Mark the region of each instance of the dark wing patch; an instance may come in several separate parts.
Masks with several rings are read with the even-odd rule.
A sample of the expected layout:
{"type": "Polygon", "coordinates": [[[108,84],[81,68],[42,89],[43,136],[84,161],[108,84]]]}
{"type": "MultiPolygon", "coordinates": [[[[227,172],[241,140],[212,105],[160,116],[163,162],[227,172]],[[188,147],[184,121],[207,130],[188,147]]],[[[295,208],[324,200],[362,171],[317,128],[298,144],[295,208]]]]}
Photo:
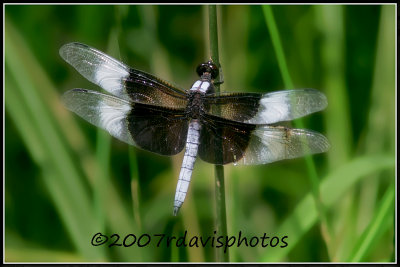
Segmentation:
{"type": "Polygon", "coordinates": [[[214,116],[205,114],[201,118],[201,127],[200,142],[198,154],[201,159],[207,162],[220,165],[231,163],[240,160],[244,155],[250,140],[251,134],[256,127],[255,125],[250,124],[238,123],[214,116]]]}
{"type": "Polygon", "coordinates": [[[213,115],[221,117],[225,119],[231,120],[239,122],[245,122],[253,118],[257,114],[259,106],[259,102],[262,96],[261,94],[253,93],[225,93],[213,94],[204,96],[204,107],[207,113],[213,115]]]}
{"type": "Polygon", "coordinates": [[[157,106],[135,103],[134,107],[127,117],[129,131],[134,141],[140,148],[163,155],[174,155],[182,151],[185,146],[188,128],[188,120],[183,110],[170,109],[157,106]]]}
{"type": "Polygon", "coordinates": [[[134,102],[147,103],[145,104],[157,105],[165,107],[169,107],[179,109],[184,109],[187,105],[187,98],[186,93],[180,90],[150,74],[145,73],[135,69],[131,69],[128,77],[123,79],[126,92],[130,100],[134,102]]]}

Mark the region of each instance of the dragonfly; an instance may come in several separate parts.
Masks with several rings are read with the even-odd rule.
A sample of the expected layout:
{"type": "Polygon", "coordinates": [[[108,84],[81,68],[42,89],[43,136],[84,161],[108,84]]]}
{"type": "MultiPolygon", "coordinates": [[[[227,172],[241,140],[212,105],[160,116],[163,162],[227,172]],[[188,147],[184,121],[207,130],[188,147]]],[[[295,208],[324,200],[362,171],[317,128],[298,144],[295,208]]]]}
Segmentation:
{"type": "Polygon", "coordinates": [[[63,45],[59,51],[62,58],[79,72],[83,77],[107,91],[112,95],[79,88],[70,90],[63,94],[62,101],[67,108],[92,124],[105,130],[114,137],[128,144],[160,155],[173,156],[185,150],[176,189],[173,212],[175,217],[185,200],[197,156],[206,162],[217,165],[233,164],[238,165],[250,165],[265,164],[281,160],[300,157],[310,154],[326,152],[330,146],[325,136],[312,130],[289,128],[276,123],[293,120],[324,109],[327,105],[327,97],[316,89],[305,89],[285,90],[267,93],[215,92],[214,82],[220,71],[211,60],[200,65],[195,69],[200,78],[194,82],[189,90],[184,90],[148,73],[135,69],[90,46],[76,42],[63,45]]]}

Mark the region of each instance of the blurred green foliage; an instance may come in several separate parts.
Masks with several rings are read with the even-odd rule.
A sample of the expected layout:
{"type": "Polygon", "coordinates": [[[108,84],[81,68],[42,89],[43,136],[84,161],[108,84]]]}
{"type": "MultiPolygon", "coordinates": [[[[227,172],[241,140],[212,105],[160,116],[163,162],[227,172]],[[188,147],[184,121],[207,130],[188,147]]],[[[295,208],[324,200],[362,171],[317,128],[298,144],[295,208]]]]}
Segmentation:
{"type": "MultiPolygon", "coordinates": [[[[154,74],[186,89],[196,80],[195,66],[209,58],[206,7],[197,5],[128,6],[96,5],[5,5],[5,262],[132,261],[215,261],[215,247],[191,248],[151,244],[146,247],[92,247],[89,240],[96,232],[117,233],[123,238],[128,233],[166,234],[178,237],[188,230],[188,236],[213,236],[215,215],[213,166],[198,160],[186,202],[177,218],[172,217],[172,206],[177,178],[183,154],[170,158],[135,149],[109,137],[65,109],[58,98],[62,93],[75,87],[102,90],[86,80],[59,57],[58,50],[63,44],[75,41],[84,43],[109,53],[131,66],[154,74]]],[[[228,234],[238,237],[239,230],[246,236],[287,236],[288,247],[231,247],[230,252],[231,261],[394,261],[395,101],[395,5],[315,5],[280,5],[272,8],[287,64],[295,88],[316,88],[327,94],[329,105],[326,110],[302,119],[306,127],[326,134],[333,147],[327,154],[313,156],[320,182],[320,200],[326,211],[326,222],[322,222],[316,210],[304,159],[288,160],[263,166],[225,167],[228,234]]],[[[293,88],[285,88],[261,6],[219,5],[220,58],[225,81],[221,90],[265,92],[293,88]]]]}

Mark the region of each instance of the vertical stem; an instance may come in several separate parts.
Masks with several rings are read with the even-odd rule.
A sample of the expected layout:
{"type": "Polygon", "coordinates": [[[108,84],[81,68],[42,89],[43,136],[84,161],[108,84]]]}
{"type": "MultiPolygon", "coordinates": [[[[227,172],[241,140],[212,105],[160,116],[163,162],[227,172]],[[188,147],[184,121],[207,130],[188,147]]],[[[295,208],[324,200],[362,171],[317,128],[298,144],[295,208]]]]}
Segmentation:
{"type": "MultiPolygon", "coordinates": [[[[216,65],[219,66],[220,62],[219,61],[218,38],[217,16],[216,6],[214,5],[210,5],[209,8],[209,32],[210,46],[210,50],[211,58],[216,65]]],[[[220,90],[219,86],[218,84],[216,90],[220,90]]]]}
{"type": "MultiPolygon", "coordinates": [[[[222,165],[215,165],[215,186],[216,208],[216,222],[217,234],[223,236],[227,236],[226,208],[225,199],[224,169],[222,165]]],[[[215,65],[220,67],[218,48],[218,38],[217,15],[216,5],[210,5],[208,11],[209,9],[209,28],[210,50],[211,58],[215,65]]],[[[221,262],[222,261],[229,262],[229,250],[227,250],[225,254],[223,249],[217,248],[216,251],[216,260],[221,262]]],[[[220,85],[217,83],[215,87],[216,92],[220,92],[220,85]]]]}

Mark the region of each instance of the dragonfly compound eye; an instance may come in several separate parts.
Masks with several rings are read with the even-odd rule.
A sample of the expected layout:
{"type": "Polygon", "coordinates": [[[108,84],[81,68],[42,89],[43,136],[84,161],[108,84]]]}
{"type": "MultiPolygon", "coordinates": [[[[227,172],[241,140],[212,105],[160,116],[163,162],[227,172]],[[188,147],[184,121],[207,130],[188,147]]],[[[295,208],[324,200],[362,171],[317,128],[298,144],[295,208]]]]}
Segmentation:
{"type": "Polygon", "coordinates": [[[196,70],[197,74],[201,77],[206,72],[211,74],[211,78],[214,79],[219,75],[219,70],[217,66],[210,60],[210,61],[203,63],[198,66],[196,70]]]}

